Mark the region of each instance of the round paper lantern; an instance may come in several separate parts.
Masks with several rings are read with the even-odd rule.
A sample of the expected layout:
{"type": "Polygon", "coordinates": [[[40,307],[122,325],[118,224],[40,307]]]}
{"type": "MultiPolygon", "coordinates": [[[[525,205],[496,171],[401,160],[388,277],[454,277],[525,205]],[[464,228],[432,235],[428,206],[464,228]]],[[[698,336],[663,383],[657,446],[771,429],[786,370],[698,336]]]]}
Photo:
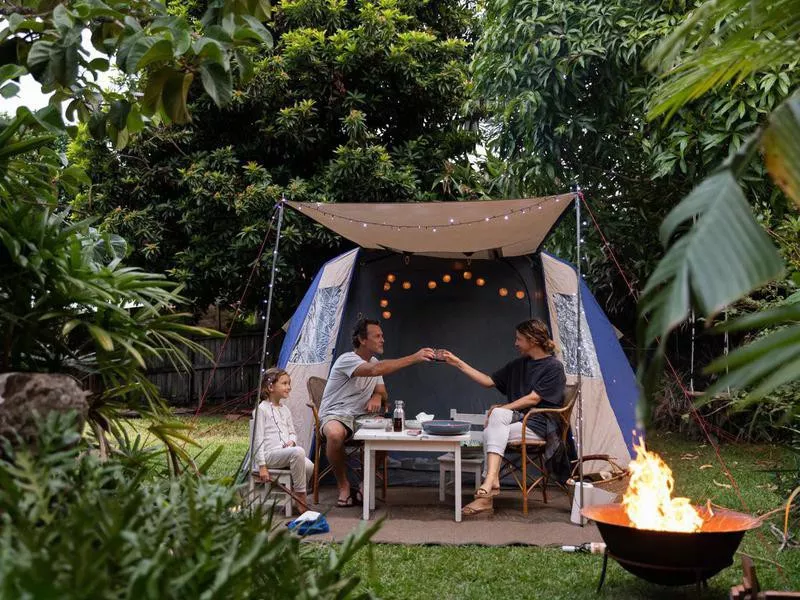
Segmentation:
{"type": "Polygon", "coordinates": [[[388,274],[386,279],[387,279],[388,282],[395,282],[396,278],[396,276],[395,275],[390,273],[391,274],[388,274]]]}
{"type": "Polygon", "coordinates": [[[380,306],[383,308],[387,307],[389,303],[387,299],[381,299],[380,302],[380,306]]]}
{"type": "Polygon", "coordinates": [[[485,284],[485,279],[481,278],[477,278],[475,282],[477,286],[484,286],[485,284]]]}
{"type": "Polygon", "coordinates": [[[389,291],[391,288],[391,284],[387,282],[387,283],[384,284],[383,289],[385,291],[389,291]]]}
{"type": "Polygon", "coordinates": [[[500,288],[498,291],[499,295],[503,297],[507,296],[508,294],[508,290],[505,288],[500,288]]]}
{"type": "Polygon", "coordinates": [[[432,280],[427,283],[428,288],[432,290],[436,288],[437,287],[437,283],[434,281],[432,280]]]}
{"type": "Polygon", "coordinates": [[[473,276],[471,271],[464,271],[463,274],[464,279],[466,280],[470,280],[472,277],[473,276]]]}
{"type": "Polygon", "coordinates": [[[392,315],[393,314],[389,311],[383,311],[382,314],[382,318],[386,320],[390,319],[392,315]]]}
{"type": "Polygon", "coordinates": [[[522,299],[525,297],[525,293],[521,290],[517,290],[519,291],[516,291],[515,295],[517,299],[522,299]]]}
{"type": "Polygon", "coordinates": [[[451,280],[452,279],[450,274],[446,274],[442,276],[442,281],[446,283],[449,283],[451,280]]]}
{"type": "Polygon", "coordinates": [[[411,283],[407,281],[404,281],[402,284],[402,288],[406,290],[410,289],[411,287],[411,283]]]}

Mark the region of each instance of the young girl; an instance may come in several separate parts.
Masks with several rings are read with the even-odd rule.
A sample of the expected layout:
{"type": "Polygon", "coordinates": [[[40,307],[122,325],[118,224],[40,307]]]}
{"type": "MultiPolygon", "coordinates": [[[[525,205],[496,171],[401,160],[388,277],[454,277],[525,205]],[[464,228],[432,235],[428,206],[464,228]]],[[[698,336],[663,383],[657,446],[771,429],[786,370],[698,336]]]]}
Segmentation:
{"type": "Polygon", "coordinates": [[[270,368],[265,372],[261,393],[262,400],[256,411],[254,439],[255,454],[254,467],[262,481],[270,481],[269,468],[289,468],[291,472],[292,491],[298,501],[296,508],[301,512],[307,511],[306,500],[306,485],[313,473],[313,463],[306,456],[305,450],[296,444],[296,435],[290,410],[280,401],[287,399],[291,390],[291,383],[289,375],[284,369],[270,368]]]}

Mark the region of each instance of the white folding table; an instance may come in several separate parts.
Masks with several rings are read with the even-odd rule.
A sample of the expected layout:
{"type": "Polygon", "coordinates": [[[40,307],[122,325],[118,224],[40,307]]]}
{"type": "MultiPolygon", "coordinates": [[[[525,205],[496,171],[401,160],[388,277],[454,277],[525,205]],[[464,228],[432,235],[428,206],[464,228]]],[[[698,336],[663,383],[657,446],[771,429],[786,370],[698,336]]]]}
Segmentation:
{"type": "Polygon", "coordinates": [[[415,436],[408,435],[405,431],[401,432],[388,432],[381,429],[360,428],[354,435],[353,439],[364,443],[363,518],[368,521],[370,517],[370,510],[375,508],[375,479],[374,468],[375,460],[374,455],[375,451],[414,452],[452,452],[455,458],[454,472],[455,480],[455,521],[460,523],[462,506],[461,487],[462,483],[461,460],[461,451],[462,443],[471,440],[474,436],[470,433],[454,436],[429,435],[423,434],[415,436]]]}

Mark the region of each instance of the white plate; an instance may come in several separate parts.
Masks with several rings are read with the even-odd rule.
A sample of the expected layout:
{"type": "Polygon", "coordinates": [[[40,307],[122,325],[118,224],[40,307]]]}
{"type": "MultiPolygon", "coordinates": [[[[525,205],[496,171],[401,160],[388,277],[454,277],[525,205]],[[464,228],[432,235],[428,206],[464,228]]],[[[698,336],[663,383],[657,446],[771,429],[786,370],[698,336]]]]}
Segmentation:
{"type": "Polygon", "coordinates": [[[358,421],[359,427],[367,429],[382,429],[386,426],[388,419],[376,418],[372,419],[363,419],[358,421]]]}

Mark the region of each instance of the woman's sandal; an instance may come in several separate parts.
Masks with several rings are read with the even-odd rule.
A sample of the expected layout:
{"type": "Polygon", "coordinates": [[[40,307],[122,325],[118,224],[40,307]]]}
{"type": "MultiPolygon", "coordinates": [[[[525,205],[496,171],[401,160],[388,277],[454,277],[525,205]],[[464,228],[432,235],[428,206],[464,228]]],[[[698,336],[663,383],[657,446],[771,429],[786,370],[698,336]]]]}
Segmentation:
{"type": "Polygon", "coordinates": [[[468,517],[489,516],[493,514],[494,510],[493,505],[489,505],[484,507],[476,507],[469,504],[462,509],[462,516],[468,517]]]}
{"type": "Polygon", "coordinates": [[[500,491],[499,487],[497,488],[493,487],[489,490],[483,487],[479,487],[477,491],[475,492],[474,497],[477,498],[490,498],[495,497],[499,495],[500,491]]]}

